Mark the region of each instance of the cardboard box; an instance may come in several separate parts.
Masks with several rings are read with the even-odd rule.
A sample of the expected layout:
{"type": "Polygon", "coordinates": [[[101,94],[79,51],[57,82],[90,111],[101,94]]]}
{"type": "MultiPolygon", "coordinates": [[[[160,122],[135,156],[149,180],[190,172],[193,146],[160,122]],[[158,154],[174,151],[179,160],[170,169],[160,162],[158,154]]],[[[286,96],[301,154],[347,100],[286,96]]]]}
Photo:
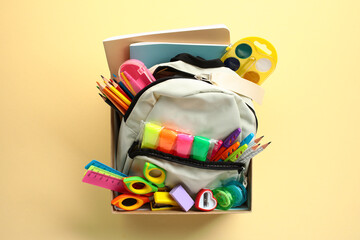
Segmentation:
{"type": "MultiPolygon", "coordinates": [[[[103,41],[111,77],[114,73],[116,76],[120,66],[124,61],[128,60],[130,56],[129,49],[129,44],[140,42],[169,42],[219,44],[230,44],[230,33],[228,28],[224,25],[214,25],[210,26],[173,30],[147,33],[125,35],[106,39],[103,41]]],[[[226,211],[215,210],[210,212],[192,211],[187,212],[166,210],[162,211],[150,211],[146,209],[139,209],[135,211],[118,211],[113,207],[112,209],[115,214],[194,214],[224,214],[237,213],[243,211],[251,211],[252,183],[252,164],[250,164],[248,174],[248,184],[247,188],[248,192],[248,197],[246,207],[243,207],[226,211]]],[[[115,111],[111,110],[111,145],[112,167],[116,169],[116,165],[118,137],[121,121],[121,117],[115,111]]],[[[116,196],[112,191],[112,199],[116,196]]]]}

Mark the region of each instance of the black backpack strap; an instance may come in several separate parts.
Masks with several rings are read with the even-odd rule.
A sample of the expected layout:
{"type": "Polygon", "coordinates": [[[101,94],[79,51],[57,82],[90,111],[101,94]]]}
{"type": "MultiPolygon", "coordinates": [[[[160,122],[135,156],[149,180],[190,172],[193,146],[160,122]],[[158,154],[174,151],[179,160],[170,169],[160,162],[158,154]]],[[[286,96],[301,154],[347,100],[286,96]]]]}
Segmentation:
{"type": "Polygon", "coordinates": [[[192,65],[202,68],[212,68],[223,67],[225,66],[223,62],[220,59],[206,60],[198,56],[196,57],[190,54],[186,53],[182,53],[177,55],[169,61],[173,62],[179,60],[192,65]]]}

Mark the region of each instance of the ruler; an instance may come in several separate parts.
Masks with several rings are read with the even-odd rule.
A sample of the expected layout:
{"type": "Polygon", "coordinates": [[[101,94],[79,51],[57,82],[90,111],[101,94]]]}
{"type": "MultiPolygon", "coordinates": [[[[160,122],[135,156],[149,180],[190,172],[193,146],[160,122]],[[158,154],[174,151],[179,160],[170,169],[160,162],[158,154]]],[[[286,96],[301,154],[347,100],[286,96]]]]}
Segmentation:
{"type": "Polygon", "coordinates": [[[116,178],[99,173],[89,170],[85,173],[85,174],[82,180],[83,182],[87,183],[104,188],[114,191],[122,193],[128,193],[128,192],[124,184],[122,179],[116,178]]]}
{"type": "Polygon", "coordinates": [[[119,175],[123,177],[128,177],[127,175],[112,168],[96,160],[93,160],[85,166],[85,169],[89,169],[90,166],[95,166],[102,169],[115,174],[119,175]]]}

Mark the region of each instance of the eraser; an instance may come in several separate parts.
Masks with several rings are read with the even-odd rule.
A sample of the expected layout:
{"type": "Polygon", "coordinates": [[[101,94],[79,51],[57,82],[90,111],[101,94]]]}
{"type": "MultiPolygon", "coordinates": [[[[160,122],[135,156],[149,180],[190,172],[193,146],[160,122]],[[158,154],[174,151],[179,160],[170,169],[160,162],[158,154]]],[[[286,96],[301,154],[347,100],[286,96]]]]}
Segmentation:
{"type": "Polygon", "coordinates": [[[174,155],[185,158],[189,158],[190,156],[192,146],[194,139],[195,138],[191,135],[179,133],[177,136],[174,152],[174,155]]]}
{"type": "Polygon", "coordinates": [[[206,157],[207,157],[210,145],[210,139],[209,139],[205,137],[195,136],[194,139],[192,148],[191,153],[192,158],[201,161],[206,161],[206,157]]]}
{"type": "Polygon", "coordinates": [[[177,186],[173,188],[170,192],[170,194],[174,200],[178,203],[183,210],[187,212],[187,211],[191,209],[191,208],[194,204],[194,201],[186,191],[181,185],[177,185],[177,186]]]}
{"type": "Polygon", "coordinates": [[[156,124],[152,123],[146,123],[144,129],[143,137],[142,141],[141,148],[145,148],[156,149],[158,144],[159,135],[162,128],[162,127],[156,124]]]}
{"type": "Polygon", "coordinates": [[[159,142],[157,150],[161,151],[165,153],[171,153],[173,148],[174,147],[177,136],[177,134],[175,131],[165,128],[164,127],[160,133],[159,142]]]}

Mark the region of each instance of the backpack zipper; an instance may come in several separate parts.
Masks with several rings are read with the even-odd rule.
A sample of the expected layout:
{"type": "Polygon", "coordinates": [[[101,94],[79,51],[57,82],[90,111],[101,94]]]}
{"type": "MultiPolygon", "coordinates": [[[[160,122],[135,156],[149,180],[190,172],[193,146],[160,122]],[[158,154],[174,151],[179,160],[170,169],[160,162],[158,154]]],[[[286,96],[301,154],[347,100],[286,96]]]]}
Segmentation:
{"type": "Polygon", "coordinates": [[[159,158],[166,161],[173,162],[179,164],[203,169],[220,170],[237,170],[241,171],[246,166],[242,163],[236,162],[235,163],[231,162],[219,162],[199,161],[194,159],[188,158],[184,158],[161,152],[157,150],[151,149],[139,149],[139,142],[134,142],[128,151],[129,157],[133,159],[137,156],[142,156],[159,158]]]}

